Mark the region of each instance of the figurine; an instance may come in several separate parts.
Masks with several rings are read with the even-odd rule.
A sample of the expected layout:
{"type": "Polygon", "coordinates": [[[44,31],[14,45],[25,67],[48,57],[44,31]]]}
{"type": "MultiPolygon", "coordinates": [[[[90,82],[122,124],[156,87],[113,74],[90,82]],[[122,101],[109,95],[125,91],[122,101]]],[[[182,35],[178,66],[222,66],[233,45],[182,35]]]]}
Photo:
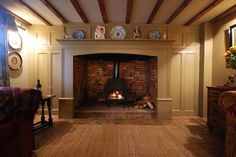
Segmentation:
{"type": "Polygon", "coordinates": [[[105,27],[98,25],[97,26],[95,32],[95,39],[105,39],[105,27]]]}
{"type": "Polygon", "coordinates": [[[134,31],[133,32],[133,39],[140,39],[141,37],[140,31],[138,27],[135,27],[134,31]]]}
{"type": "Polygon", "coordinates": [[[164,28],[163,30],[163,34],[162,39],[167,39],[167,28],[164,28]]]}
{"type": "Polygon", "coordinates": [[[73,39],[71,35],[68,35],[64,33],[64,39],[73,39]]]}

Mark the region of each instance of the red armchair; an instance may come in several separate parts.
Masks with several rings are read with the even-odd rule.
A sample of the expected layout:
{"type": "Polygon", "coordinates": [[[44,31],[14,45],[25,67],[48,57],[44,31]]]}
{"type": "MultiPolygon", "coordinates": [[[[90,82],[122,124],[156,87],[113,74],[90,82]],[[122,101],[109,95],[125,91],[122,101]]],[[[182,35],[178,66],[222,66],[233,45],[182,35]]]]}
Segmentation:
{"type": "Polygon", "coordinates": [[[26,89],[7,87],[0,87],[0,156],[7,157],[29,157],[32,155],[33,145],[33,125],[34,113],[37,111],[40,99],[41,99],[41,92],[34,89],[26,89]]]}

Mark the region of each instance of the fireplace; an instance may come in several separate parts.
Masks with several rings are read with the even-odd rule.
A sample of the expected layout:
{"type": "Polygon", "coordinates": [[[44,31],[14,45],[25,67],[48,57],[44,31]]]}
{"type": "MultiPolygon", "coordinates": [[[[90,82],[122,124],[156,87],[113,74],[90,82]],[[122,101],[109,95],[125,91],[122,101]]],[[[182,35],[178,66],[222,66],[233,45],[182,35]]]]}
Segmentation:
{"type": "Polygon", "coordinates": [[[73,61],[73,73],[74,97],[76,100],[78,106],[84,106],[98,104],[102,104],[105,106],[109,106],[113,104],[122,104],[119,106],[134,106],[139,99],[145,95],[150,95],[154,104],[156,104],[157,94],[157,89],[156,85],[157,79],[157,58],[152,56],[137,55],[125,54],[93,54],[89,55],[82,55],[74,56],[73,61]]]}
{"type": "Polygon", "coordinates": [[[126,102],[127,94],[128,90],[128,86],[124,78],[119,78],[119,73],[120,69],[119,64],[119,60],[115,60],[113,66],[113,78],[109,78],[106,83],[104,87],[105,98],[105,102],[107,106],[108,107],[109,107],[111,103],[121,103],[125,104],[126,102]]]}
{"type": "MultiPolygon", "coordinates": [[[[143,72],[139,73],[133,67],[134,64],[120,63],[120,75],[125,78],[128,84],[128,89],[132,92],[136,91],[136,97],[143,94],[141,91],[145,90],[152,94],[151,96],[155,103],[157,115],[159,119],[171,119],[172,113],[172,102],[170,86],[170,70],[171,64],[169,56],[171,55],[171,50],[174,40],[125,40],[121,41],[113,40],[78,40],[57,40],[62,47],[63,53],[62,75],[63,77],[61,81],[62,89],[62,98],[70,98],[74,101],[69,100],[65,102],[75,107],[73,108],[74,114],[78,110],[78,106],[92,98],[96,97],[98,101],[102,100],[103,95],[98,94],[104,90],[104,86],[107,80],[113,76],[113,63],[111,60],[110,64],[104,60],[98,60],[96,64],[92,67],[87,64],[89,61],[85,56],[107,54],[109,55],[114,54],[113,59],[120,55],[131,55],[148,57],[143,61],[147,61],[147,70],[149,74],[145,78],[143,72]],[[148,81],[143,81],[143,77],[144,78],[148,81]],[[104,69],[105,73],[102,72],[104,69]]],[[[140,63],[137,59],[138,69],[140,68],[139,64],[143,64],[141,59],[140,63]]]]}

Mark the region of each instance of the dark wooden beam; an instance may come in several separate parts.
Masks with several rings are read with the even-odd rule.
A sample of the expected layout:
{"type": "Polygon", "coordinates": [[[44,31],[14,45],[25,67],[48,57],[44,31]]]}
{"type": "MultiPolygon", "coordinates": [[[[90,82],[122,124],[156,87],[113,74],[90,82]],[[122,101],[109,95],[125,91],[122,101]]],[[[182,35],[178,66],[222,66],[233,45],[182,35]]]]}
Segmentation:
{"type": "Polygon", "coordinates": [[[130,20],[133,6],[133,0],[127,0],[127,4],[126,17],[126,24],[130,23],[130,20]]]}
{"type": "Polygon", "coordinates": [[[104,23],[108,23],[108,20],[106,12],[104,0],[98,0],[100,10],[103,20],[104,23]]]}
{"type": "Polygon", "coordinates": [[[222,19],[232,13],[235,13],[236,11],[236,3],[235,5],[226,10],[222,13],[218,15],[209,21],[213,23],[218,21],[222,19]]]}
{"type": "Polygon", "coordinates": [[[153,23],[152,22],[155,16],[162,4],[163,4],[164,0],[157,0],[157,1],[148,19],[147,24],[153,23]]]}
{"type": "Polygon", "coordinates": [[[21,0],[14,0],[17,2],[31,13],[40,20],[44,23],[49,26],[52,26],[52,24],[38,13],[34,10],[27,4],[23,1],[21,0]]]}
{"type": "Polygon", "coordinates": [[[3,7],[7,10],[8,13],[15,17],[15,19],[19,21],[25,25],[26,26],[31,26],[33,25],[19,16],[15,14],[9,10],[5,8],[5,7],[1,5],[3,7]]]}
{"type": "Polygon", "coordinates": [[[70,1],[76,10],[79,15],[83,21],[84,23],[88,23],[88,20],[85,14],[80,6],[80,5],[77,0],[70,0],[70,1]]]}
{"type": "Polygon", "coordinates": [[[190,25],[196,21],[207,13],[219,4],[225,0],[216,0],[214,1],[200,12],[192,18],[187,22],[183,25],[188,26],[190,25]]]}
{"type": "Polygon", "coordinates": [[[60,19],[62,23],[67,23],[68,21],[54,8],[56,7],[52,7],[54,6],[47,0],[40,0],[52,13],[60,19]]]}
{"type": "Polygon", "coordinates": [[[184,9],[185,8],[188,6],[188,3],[189,5],[192,0],[185,0],[177,9],[170,17],[167,21],[166,24],[170,24],[184,9]]]}

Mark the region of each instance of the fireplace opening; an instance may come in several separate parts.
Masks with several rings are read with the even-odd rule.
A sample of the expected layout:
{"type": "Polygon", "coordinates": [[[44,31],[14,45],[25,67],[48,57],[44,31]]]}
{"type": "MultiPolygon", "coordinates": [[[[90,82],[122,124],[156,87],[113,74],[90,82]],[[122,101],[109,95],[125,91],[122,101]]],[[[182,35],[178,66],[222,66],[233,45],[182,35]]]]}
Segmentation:
{"type": "Polygon", "coordinates": [[[157,95],[157,57],[151,56],[140,55],[126,54],[92,54],[90,55],[79,55],[73,57],[73,89],[74,97],[77,103],[77,108],[83,107],[84,108],[89,108],[95,106],[99,108],[103,108],[110,105],[109,109],[115,106],[125,106],[126,109],[130,108],[146,109],[150,109],[150,102],[154,109],[156,105],[157,95]]]}

